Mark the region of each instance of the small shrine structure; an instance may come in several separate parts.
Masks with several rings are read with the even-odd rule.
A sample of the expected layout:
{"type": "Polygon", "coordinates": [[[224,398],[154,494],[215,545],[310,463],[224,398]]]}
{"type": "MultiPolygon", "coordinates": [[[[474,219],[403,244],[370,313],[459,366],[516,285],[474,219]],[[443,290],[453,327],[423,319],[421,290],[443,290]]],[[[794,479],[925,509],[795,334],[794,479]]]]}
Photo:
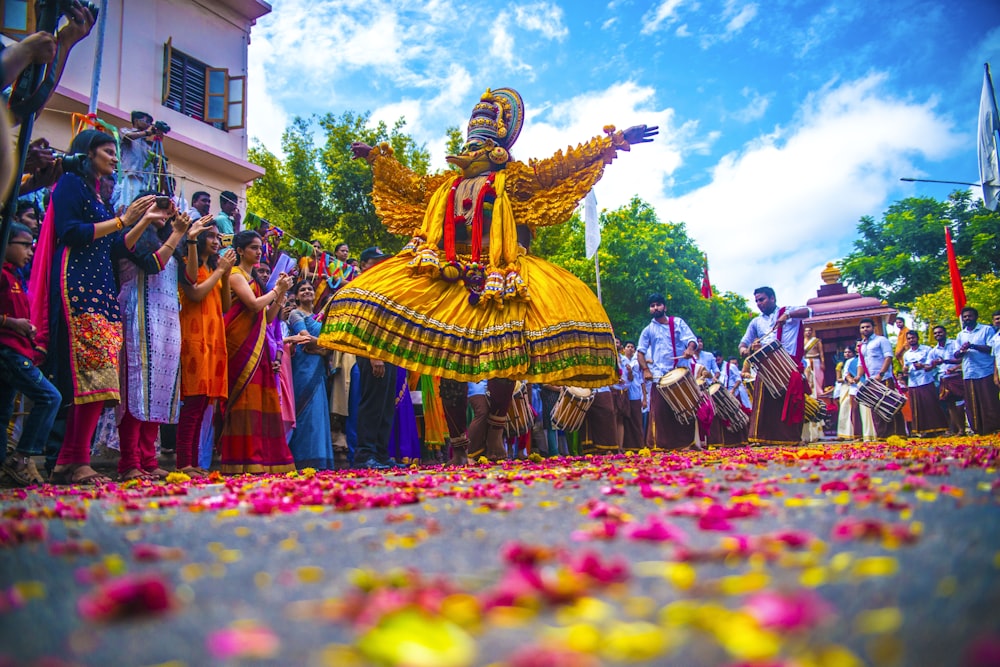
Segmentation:
{"type": "Polygon", "coordinates": [[[841,271],[829,261],[821,273],[823,283],[817,292],[817,297],[807,300],[806,305],[812,309],[813,317],[805,320],[804,325],[813,329],[814,335],[823,341],[823,358],[824,384],[831,387],[836,377],[836,364],[842,357],[843,350],[848,346],[853,347],[859,338],[859,323],[862,318],[874,319],[876,333],[886,335],[888,323],[894,320],[898,311],[878,299],[851,292],[840,282],[841,271]]]}

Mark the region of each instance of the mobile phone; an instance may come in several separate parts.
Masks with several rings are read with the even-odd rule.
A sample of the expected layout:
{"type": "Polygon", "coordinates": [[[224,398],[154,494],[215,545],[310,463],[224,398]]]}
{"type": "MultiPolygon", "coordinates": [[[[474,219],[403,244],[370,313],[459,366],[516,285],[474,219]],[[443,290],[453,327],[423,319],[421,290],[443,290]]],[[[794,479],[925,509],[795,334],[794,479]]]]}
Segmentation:
{"type": "Polygon", "coordinates": [[[166,209],[170,207],[171,201],[170,197],[166,196],[156,196],[155,200],[155,204],[157,208],[162,209],[166,209]]]}

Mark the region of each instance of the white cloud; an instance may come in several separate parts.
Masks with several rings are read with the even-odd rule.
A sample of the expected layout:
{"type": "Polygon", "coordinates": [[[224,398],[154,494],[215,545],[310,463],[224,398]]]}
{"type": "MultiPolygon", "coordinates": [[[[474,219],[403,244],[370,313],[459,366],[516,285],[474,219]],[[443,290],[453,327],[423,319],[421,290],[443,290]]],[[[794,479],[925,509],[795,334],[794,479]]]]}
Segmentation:
{"type": "Polygon", "coordinates": [[[506,12],[500,12],[490,27],[490,57],[514,72],[526,72],[531,79],[532,68],[517,57],[515,51],[514,38],[506,28],[510,15],[506,12]]]}
{"type": "Polygon", "coordinates": [[[684,2],[684,0],[662,0],[659,5],[649,10],[641,19],[643,26],[640,34],[650,34],[655,33],[664,24],[670,25],[677,20],[677,10],[684,2]]]}
{"type": "Polygon", "coordinates": [[[819,272],[826,262],[838,259],[854,237],[858,217],[878,212],[898,185],[898,175],[911,172],[916,155],[938,160],[956,151],[962,142],[949,121],[935,113],[935,100],[922,103],[894,98],[884,91],[885,75],[871,75],[863,79],[827,87],[808,98],[794,124],[757,140],[740,151],[724,156],[712,171],[712,183],[678,198],[653,202],[662,220],[685,221],[691,234],[708,254],[715,283],[748,296],[758,284],[771,284],[778,292],[781,303],[801,303],[814,296],[820,283],[819,272]]]}
{"type": "Polygon", "coordinates": [[[726,26],[726,33],[730,34],[738,32],[750,22],[757,15],[757,5],[753,4],[749,4],[742,7],[738,14],[730,19],[726,26]]]}
{"type": "Polygon", "coordinates": [[[746,87],[741,91],[742,96],[749,100],[747,106],[733,113],[728,115],[738,121],[744,123],[748,123],[762,118],[768,109],[770,100],[769,96],[760,95],[758,92],[746,87]]]}
{"type": "Polygon", "coordinates": [[[682,24],[675,30],[675,35],[679,37],[687,37],[692,35],[692,34],[687,24],[682,24]]]}
{"type": "Polygon", "coordinates": [[[517,160],[526,161],[530,158],[548,158],[558,150],[581,143],[601,134],[604,125],[613,124],[619,129],[641,124],[660,126],[660,133],[653,142],[636,146],[626,153],[622,151],[608,169],[594,190],[601,208],[614,209],[624,205],[637,194],[646,200],[663,199],[663,193],[672,173],[679,167],[689,139],[694,133],[695,123],[674,127],[674,110],[655,106],[655,89],[623,81],[603,90],[589,91],[567,100],[539,107],[526,100],[526,117],[522,133],[512,152],[517,160]]]}
{"type": "Polygon", "coordinates": [[[270,93],[271,80],[265,67],[266,55],[269,49],[266,44],[262,46],[257,42],[266,42],[265,38],[254,36],[254,49],[249,50],[248,57],[247,102],[247,124],[249,138],[258,140],[273,153],[281,154],[281,137],[287,125],[288,117],[283,108],[277,104],[270,93]]]}
{"type": "Polygon", "coordinates": [[[516,25],[526,30],[539,32],[548,39],[562,40],[569,35],[569,30],[563,23],[563,9],[557,5],[545,2],[539,2],[534,4],[514,6],[514,16],[516,25]]]}
{"type": "Polygon", "coordinates": [[[603,22],[601,26],[601,31],[607,30],[614,25],[618,21],[618,17],[611,17],[603,22]]]}

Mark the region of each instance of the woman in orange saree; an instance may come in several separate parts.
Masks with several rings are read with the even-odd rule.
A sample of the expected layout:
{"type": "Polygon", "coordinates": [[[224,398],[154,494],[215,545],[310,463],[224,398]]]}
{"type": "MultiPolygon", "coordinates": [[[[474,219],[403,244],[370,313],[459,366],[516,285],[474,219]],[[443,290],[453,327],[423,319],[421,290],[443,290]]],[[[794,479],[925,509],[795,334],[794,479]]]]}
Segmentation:
{"type": "Polygon", "coordinates": [[[225,315],[229,381],[229,399],[226,407],[220,445],[220,471],[225,474],[258,473],[285,473],[296,469],[285,437],[277,388],[277,379],[272,369],[272,359],[266,336],[266,326],[280,310],[284,295],[291,286],[291,279],[283,273],[272,290],[265,292],[254,274],[254,267],[261,258],[262,240],[256,232],[248,230],[237,234],[232,241],[240,263],[232,271],[229,284],[233,294],[232,307],[225,315]]]}

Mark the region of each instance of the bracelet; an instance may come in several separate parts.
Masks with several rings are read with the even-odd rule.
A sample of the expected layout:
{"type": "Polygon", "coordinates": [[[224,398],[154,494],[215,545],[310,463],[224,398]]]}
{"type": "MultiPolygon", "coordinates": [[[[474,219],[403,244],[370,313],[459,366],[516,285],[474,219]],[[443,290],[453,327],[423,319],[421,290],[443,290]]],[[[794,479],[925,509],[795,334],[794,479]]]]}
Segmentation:
{"type": "Polygon", "coordinates": [[[125,224],[121,216],[116,216],[115,221],[116,219],[116,229],[118,230],[122,230],[125,225],[125,224]]]}
{"type": "Polygon", "coordinates": [[[172,246],[168,244],[164,243],[162,247],[164,247],[169,248],[172,252],[177,249],[176,248],[175,246],[172,246]]]}

